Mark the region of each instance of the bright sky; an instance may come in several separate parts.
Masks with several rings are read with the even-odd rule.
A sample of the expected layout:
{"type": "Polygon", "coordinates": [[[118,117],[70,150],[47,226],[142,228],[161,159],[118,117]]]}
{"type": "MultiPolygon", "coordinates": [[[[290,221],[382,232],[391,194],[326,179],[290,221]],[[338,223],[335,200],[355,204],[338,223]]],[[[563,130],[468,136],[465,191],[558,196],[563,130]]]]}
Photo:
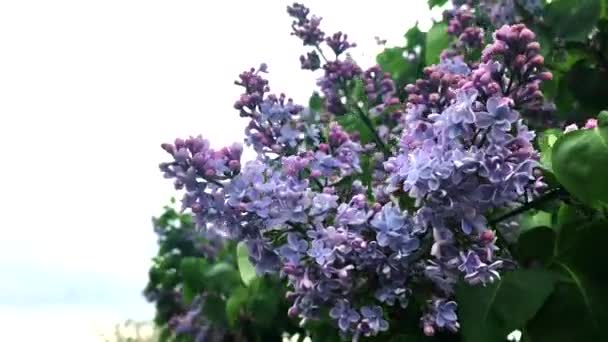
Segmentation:
{"type": "MultiPolygon", "coordinates": [[[[232,83],[241,70],[268,62],[272,91],[284,92],[303,103],[311,93],[316,75],[299,70],[298,56],[306,51],[289,32],[290,20],[284,12],[289,1],[161,1],[157,0],[49,1],[15,0],[0,2],[0,327],[1,341],[34,341],[43,336],[46,341],[95,341],[88,325],[118,322],[127,318],[150,319],[154,310],[139,295],[146,282],[149,260],[157,250],[150,220],[174,193],[170,182],[163,179],[156,165],[166,159],[159,143],[199,133],[211,140],[216,148],[242,139],[244,122],[231,107],[240,90],[232,83]]],[[[429,19],[425,0],[326,1],[304,1],[324,19],[323,26],[327,32],[342,30],[360,45],[353,54],[363,67],[371,66],[379,49],[374,40],[375,35],[388,40],[388,45],[402,44],[402,34],[418,19],[429,19]]]]}

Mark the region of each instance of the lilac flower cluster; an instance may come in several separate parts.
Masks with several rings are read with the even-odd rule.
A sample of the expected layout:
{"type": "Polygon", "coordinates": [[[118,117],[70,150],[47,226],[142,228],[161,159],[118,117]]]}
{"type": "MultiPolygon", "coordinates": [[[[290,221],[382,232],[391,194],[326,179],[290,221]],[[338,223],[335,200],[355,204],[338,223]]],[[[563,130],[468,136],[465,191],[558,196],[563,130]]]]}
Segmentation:
{"type": "Polygon", "coordinates": [[[540,45],[535,39],[535,34],[522,23],[510,26],[504,25],[494,33],[494,42],[483,49],[480,67],[473,73],[473,81],[476,87],[483,88],[488,94],[499,94],[511,98],[514,106],[522,111],[537,112],[547,105],[540,89],[541,82],[552,79],[552,74],[544,69],[544,59],[540,52],[540,45]],[[496,60],[501,60],[500,64],[496,60]]]}
{"type": "Polygon", "coordinates": [[[503,0],[499,1],[482,1],[480,5],[480,9],[485,12],[493,24],[497,27],[506,24],[521,22],[524,16],[537,17],[542,16],[543,4],[542,0],[503,0]]]}
{"type": "Polygon", "coordinates": [[[267,72],[266,64],[262,64],[259,70],[252,69],[239,75],[240,79],[234,83],[244,88],[244,92],[234,106],[239,111],[241,116],[251,118],[245,132],[247,137],[245,141],[248,145],[253,146],[254,150],[260,154],[290,154],[296,152],[296,146],[306,139],[317,141],[319,137],[318,127],[313,113],[305,112],[302,106],[294,104],[293,100],[287,99],[284,94],[277,95],[268,94],[269,90],[268,81],[261,76],[260,72],[267,72]]]}
{"type": "Polygon", "coordinates": [[[377,112],[382,112],[386,106],[395,106],[400,104],[400,100],[397,96],[395,84],[390,74],[382,71],[379,66],[373,66],[365,71],[362,76],[364,86],[368,104],[374,109],[374,106],[377,112]]]}
{"type": "Polygon", "coordinates": [[[451,101],[455,99],[457,89],[463,85],[466,78],[470,73],[470,69],[463,59],[458,57],[443,59],[440,64],[427,67],[423,70],[425,78],[417,80],[414,84],[410,84],[406,85],[405,90],[408,95],[407,101],[408,109],[408,116],[415,115],[425,115],[432,112],[441,112],[451,101]]]}
{"type": "MultiPolygon", "coordinates": [[[[396,205],[389,203],[370,207],[363,194],[355,194],[348,203],[337,204],[338,196],[333,196],[331,189],[325,189],[329,194],[322,197],[319,207],[326,208],[325,220],[317,222],[306,230],[305,234],[296,230],[289,233],[287,244],[279,250],[283,261],[283,271],[288,277],[288,281],[293,288],[288,297],[294,301],[289,313],[308,319],[320,318],[320,308],[331,307],[330,317],[334,319],[343,334],[350,335],[355,339],[359,336],[371,336],[388,329],[388,325],[383,309],[376,304],[362,306],[360,296],[372,291],[378,304],[383,303],[390,306],[399,303],[403,308],[407,305],[410,292],[407,283],[408,258],[419,249],[420,244],[418,236],[423,233],[413,218],[400,210],[396,205]],[[370,288],[370,283],[379,283],[378,289],[370,288]]],[[[372,297],[365,302],[375,301],[372,297]]]]}
{"type": "Polygon", "coordinates": [[[292,24],[292,34],[300,38],[305,46],[314,46],[315,50],[307,53],[306,56],[300,56],[301,68],[313,71],[322,67],[325,75],[318,80],[317,85],[320,87],[325,99],[327,110],[331,113],[339,115],[346,113],[345,100],[344,101],[345,94],[344,90],[350,81],[361,76],[362,70],[351,58],[339,59],[340,56],[350,48],[356,47],[356,43],[348,42],[348,35],[341,32],[337,32],[325,38],[325,33],[319,29],[321,19],[313,15],[309,17],[310,10],[302,4],[295,3],[287,8],[287,12],[294,20],[292,24]],[[335,60],[328,60],[323,53],[322,42],[334,53],[335,60]],[[319,53],[323,59],[323,65],[321,65],[321,61],[319,53]]]}
{"type": "Polygon", "coordinates": [[[484,35],[483,29],[475,24],[475,13],[467,6],[462,6],[445,12],[444,16],[448,24],[448,34],[449,34],[457,38],[452,47],[444,52],[443,56],[448,57],[463,53],[469,50],[477,49],[481,47],[483,43],[484,35]]]}
{"type": "Polygon", "coordinates": [[[317,85],[320,87],[325,99],[327,110],[332,113],[338,115],[344,114],[347,112],[346,103],[346,90],[349,82],[360,76],[362,72],[361,68],[349,57],[344,60],[329,61],[323,65],[324,76],[318,80],[317,85]]]}
{"type": "Polygon", "coordinates": [[[495,27],[499,27],[506,24],[511,24],[521,22],[523,17],[527,16],[532,17],[538,17],[542,14],[543,6],[543,1],[539,0],[457,0],[452,2],[457,6],[466,5],[472,8],[476,8],[488,18],[495,27]]]}
{"type": "Polygon", "coordinates": [[[223,195],[223,187],[221,182],[230,179],[239,172],[241,167],[240,162],[242,151],[242,146],[238,144],[223,148],[218,151],[211,149],[208,141],[199,136],[184,140],[176,139],[174,144],[163,144],[162,148],[173,157],[173,161],[159,164],[165,178],[174,179],[174,185],[177,190],[185,189],[185,194],[182,200],[183,209],[190,209],[194,215],[196,222],[203,227],[209,224],[221,226],[224,218],[220,211],[215,209],[214,205],[223,195]]]}
{"type": "Polygon", "coordinates": [[[287,11],[290,16],[295,19],[292,23],[292,34],[301,39],[304,45],[313,46],[318,46],[324,39],[325,33],[319,28],[322,18],[314,16],[309,17],[310,10],[303,5],[296,2],[293,6],[288,6],[287,11]]]}
{"type": "MultiPolygon", "coordinates": [[[[543,70],[543,60],[533,33],[523,25],[504,26],[494,33],[494,41],[483,50],[481,62],[467,63],[464,56],[443,56],[441,63],[424,69],[424,78],[406,86],[407,104],[400,103],[391,78],[376,66],[364,72],[349,58],[337,58],[352,45],[341,32],[327,38],[319,28],[319,20],[303,5],[295,4],[287,9],[293,19],[293,34],[317,49],[301,59],[304,68],[314,70],[319,66],[320,43],[325,42],[335,53],[337,59],[323,63],[324,76],[317,81],[329,112],[336,115],[347,113],[345,96],[356,81],[363,85],[369,108],[394,106],[405,108],[397,129],[385,127],[386,142],[400,141],[396,149],[375,153],[360,145],[356,136],[330,120],[319,120],[319,113],[294,104],[283,96],[268,95],[268,82],[261,77],[264,67],[241,74],[238,84],[246,89],[235,107],[251,121],[246,131],[246,142],[258,152],[258,158],[240,167],[240,150],[237,146],[215,152],[197,142],[195,150],[187,148],[193,142],[164,146],[175,161],[160,165],[167,177],[176,179],[176,188],[186,187],[184,202],[196,215],[200,228],[221,230],[225,235],[247,243],[251,259],[259,273],[279,272],[289,284],[290,316],[301,318],[302,325],[313,319],[322,319],[326,310],[342,334],[356,340],[362,336],[373,336],[389,329],[392,306],[408,306],[414,284],[434,284],[419,325],[428,336],[442,330],[456,332],[459,326],[453,288],[460,279],[477,286],[495,282],[511,260],[508,251],[501,249],[487,218],[489,211],[514,206],[518,201],[536,196],[544,184],[536,171],[538,155],[531,142],[534,136],[520,116],[542,102],[540,83],[552,76],[543,70]],[[416,203],[407,207],[408,197],[416,203]]],[[[458,12],[450,24],[451,33],[472,44],[481,33],[465,33],[472,19],[467,11],[458,12]]]]}
{"type": "Polygon", "coordinates": [[[526,110],[535,99],[542,99],[542,93],[538,92],[540,82],[550,78],[550,74],[542,71],[542,56],[538,55],[539,47],[532,32],[522,25],[501,27],[494,35],[494,42],[483,51],[482,63],[468,72],[468,67],[454,68],[452,59],[449,67],[435,66],[426,71],[427,78],[407,87],[410,96],[398,155],[390,158],[384,165],[389,174],[387,192],[405,192],[415,199],[419,208],[416,214],[424,226],[432,229],[434,242],[430,252],[433,257],[425,267],[425,275],[434,282],[438,291],[437,299],[422,320],[425,333],[431,334],[438,329],[456,330],[458,326],[453,313],[456,303],[450,301],[449,310],[442,307],[452,298],[455,284],[460,277],[473,285],[490,283],[499,278],[499,270],[510,262],[508,254],[497,247],[495,234],[488,226],[485,213],[493,209],[513,206],[519,199],[534,197],[544,186],[536,171],[539,157],[532,144],[533,134],[521,120],[517,107],[526,110]]]}

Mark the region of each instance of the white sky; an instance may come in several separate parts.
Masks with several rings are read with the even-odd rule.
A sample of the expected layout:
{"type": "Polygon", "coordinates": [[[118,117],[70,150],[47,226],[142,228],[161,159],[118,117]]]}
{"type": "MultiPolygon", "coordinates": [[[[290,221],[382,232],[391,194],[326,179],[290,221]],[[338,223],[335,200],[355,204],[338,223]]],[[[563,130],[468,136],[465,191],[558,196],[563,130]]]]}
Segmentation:
{"type": "MultiPolygon", "coordinates": [[[[139,295],[146,282],[149,261],[157,249],[149,220],[174,194],[171,183],[163,179],[156,165],[166,159],[159,143],[194,134],[204,134],[216,148],[242,139],[244,121],[231,106],[241,90],[232,84],[241,70],[268,62],[272,91],[284,92],[303,103],[311,93],[316,75],[299,70],[298,56],[306,51],[289,32],[290,21],[284,7],[292,1],[258,1],[58,0],[54,1],[0,0],[0,321],[2,341],[33,341],[44,335],[46,341],[94,341],[87,323],[113,322],[128,318],[151,319],[154,310],[139,295]]],[[[363,67],[371,66],[379,48],[373,38],[377,35],[388,40],[388,45],[402,44],[402,33],[418,19],[428,20],[427,0],[323,1],[304,1],[315,13],[324,17],[323,26],[328,33],[341,29],[360,45],[353,54],[363,67]]]]}

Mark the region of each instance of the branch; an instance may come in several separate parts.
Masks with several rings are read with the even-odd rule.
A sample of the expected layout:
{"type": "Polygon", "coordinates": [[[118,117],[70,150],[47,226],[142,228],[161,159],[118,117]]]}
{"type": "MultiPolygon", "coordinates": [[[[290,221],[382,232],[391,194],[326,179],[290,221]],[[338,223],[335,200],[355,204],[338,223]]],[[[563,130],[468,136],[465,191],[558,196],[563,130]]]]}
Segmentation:
{"type": "Polygon", "coordinates": [[[488,225],[494,225],[502,221],[525,212],[532,209],[537,209],[542,205],[552,200],[556,199],[565,194],[565,191],[561,188],[557,188],[552,190],[551,190],[535,200],[530,202],[515,209],[496,218],[489,221],[488,225]]]}

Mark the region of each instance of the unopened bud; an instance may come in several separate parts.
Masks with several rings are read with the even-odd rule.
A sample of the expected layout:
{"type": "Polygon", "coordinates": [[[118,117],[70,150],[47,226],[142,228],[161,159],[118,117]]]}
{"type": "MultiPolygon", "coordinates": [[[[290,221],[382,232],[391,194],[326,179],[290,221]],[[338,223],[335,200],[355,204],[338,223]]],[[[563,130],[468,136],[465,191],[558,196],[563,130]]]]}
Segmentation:
{"type": "Polygon", "coordinates": [[[161,148],[167,152],[171,154],[173,154],[175,150],[173,145],[167,143],[163,143],[162,145],[161,143],[161,148]]]}
{"type": "Polygon", "coordinates": [[[547,71],[548,72],[541,72],[538,76],[539,79],[543,81],[548,81],[553,79],[553,75],[552,73],[547,71]]]}
{"type": "Polygon", "coordinates": [[[529,52],[539,52],[540,50],[540,44],[537,42],[530,42],[526,47],[526,48],[528,51],[529,52]]]}
{"type": "Polygon", "coordinates": [[[229,164],[229,168],[233,171],[238,171],[240,168],[240,162],[237,160],[230,160],[229,164]]]}
{"type": "Polygon", "coordinates": [[[529,62],[530,64],[535,66],[539,66],[544,64],[544,57],[541,55],[535,55],[535,56],[531,58],[529,62]]]}
{"type": "Polygon", "coordinates": [[[531,41],[535,39],[535,34],[530,30],[528,28],[524,28],[519,34],[519,38],[525,41],[531,41]]]}
{"type": "Polygon", "coordinates": [[[588,119],[584,127],[586,129],[593,129],[597,127],[598,125],[598,120],[593,118],[589,118],[591,119],[588,119]]]}
{"type": "Polygon", "coordinates": [[[215,176],[215,172],[216,173],[214,169],[210,168],[208,169],[206,169],[204,173],[205,177],[211,177],[215,176]]]}
{"type": "Polygon", "coordinates": [[[288,316],[292,318],[297,317],[299,313],[299,309],[294,305],[288,309],[288,316]]]}
{"type": "Polygon", "coordinates": [[[493,241],[495,236],[493,231],[488,229],[489,230],[485,230],[481,235],[481,240],[484,242],[488,243],[493,241]]]}

